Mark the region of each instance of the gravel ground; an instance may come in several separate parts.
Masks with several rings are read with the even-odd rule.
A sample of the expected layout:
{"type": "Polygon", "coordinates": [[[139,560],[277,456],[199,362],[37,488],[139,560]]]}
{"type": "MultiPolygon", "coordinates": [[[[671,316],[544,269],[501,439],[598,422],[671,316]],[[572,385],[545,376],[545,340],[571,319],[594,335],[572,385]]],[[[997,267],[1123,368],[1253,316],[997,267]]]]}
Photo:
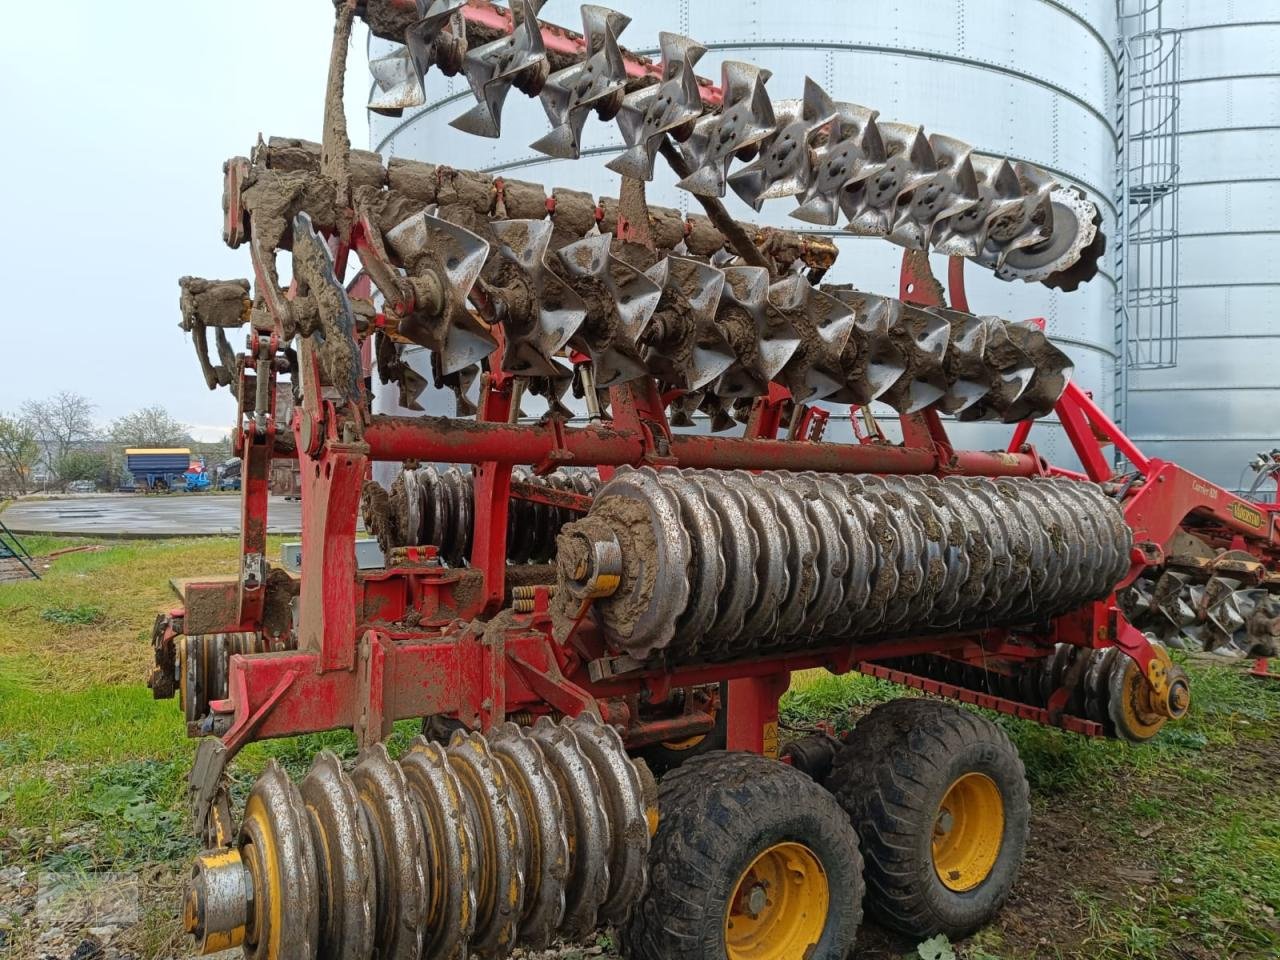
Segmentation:
{"type": "MultiPolygon", "coordinates": [[[[173,865],[158,865],[118,874],[39,870],[14,866],[0,868],[0,956],[36,960],[134,960],[189,957],[185,938],[177,939],[173,916],[178,909],[182,877],[173,865]]],[[[514,960],[619,960],[609,935],[603,934],[590,944],[561,945],[546,951],[514,950],[514,960]]],[[[239,948],[214,955],[217,960],[235,960],[242,956],[239,948]]]]}

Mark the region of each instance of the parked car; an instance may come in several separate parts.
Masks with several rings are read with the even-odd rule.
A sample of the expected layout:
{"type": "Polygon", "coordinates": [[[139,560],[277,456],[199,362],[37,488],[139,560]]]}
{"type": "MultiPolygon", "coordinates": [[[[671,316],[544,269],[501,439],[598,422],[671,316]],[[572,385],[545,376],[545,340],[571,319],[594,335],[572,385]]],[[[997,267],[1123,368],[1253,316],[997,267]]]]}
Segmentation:
{"type": "Polygon", "coordinates": [[[93,493],[97,492],[97,485],[95,481],[84,479],[71,481],[66,488],[71,493],[93,493]]]}

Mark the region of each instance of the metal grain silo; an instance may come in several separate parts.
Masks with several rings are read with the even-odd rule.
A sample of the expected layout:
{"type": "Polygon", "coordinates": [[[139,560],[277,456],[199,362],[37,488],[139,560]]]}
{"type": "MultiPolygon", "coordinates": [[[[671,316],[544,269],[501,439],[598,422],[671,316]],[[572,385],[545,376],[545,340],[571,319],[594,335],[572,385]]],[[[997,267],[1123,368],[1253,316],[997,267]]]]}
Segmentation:
{"type": "Polygon", "coordinates": [[[1128,430],[1149,454],[1171,460],[1231,489],[1240,485],[1243,469],[1253,452],[1275,446],[1280,438],[1270,418],[1280,398],[1280,332],[1275,304],[1280,285],[1280,180],[1274,171],[1280,147],[1280,8],[1278,0],[1220,1],[1165,0],[1159,27],[1178,42],[1175,188],[1178,195],[1173,247],[1175,278],[1163,299],[1176,298],[1176,323],[1130,331],[1130,353],[1140,368],[1130,370],[1128,388],[1128,430]]]}
{"type": "MultiPolygon", "coordinates": [[[[791,4],[768,0],[714,3],[704,0],[617,1],[613,4],[633,19],[619,40],[633,51],[655,55],[660,29],[690,35],[708,48],[697,71],[719,81],[721,60],[747,60],[772,70],[767,90],[775,100],[801,97],[806,74],[821,84],[834,99],[857,102],[879,110],[882,118],[912,123],[968,141],[981,151],[1030,161],[1087,190],[1104,213],[1104,231],[1114,236],[1115,135],[1112,120],[1116,70],[1112,47],[1117,31],[1114,0],[860,0],[813,0],[791,4]]],[[[371,115],[370,147],[383,154],[441,163],[617,197],[618,177],[604,166],[622,147],[617,126],[592,119],[587,126],[582,160],[552,160],[527,147],[546,133],[548,124],[540,104],[513,92],[505,107],[501,140],[485,140],[455,131],[448,123],[473,104],[465,79],[432,74],[427,81],[427,105],[395,119],[371,115]]],[[[1068,296],[1035,284],[1001,282],[977,266],[968,270],[970,303],[975,311],[1017,319],[1044,317],[1049,332],[1076,362],[1076,379],[1109,406],[1112,400],[1114,356],[1114,285],[1107,259],[1098,278],[1068,296]]],[[[901,249],[881,240],[859,239],[821,230],[840,239],[842,253],[829,279],[896,296],[901,249]]],[[[735,217],[802,230],[809,226],[786,216],[793,204],[775,200],[757,214],[731,194],[726,203],[735,217]]],[[[697,201],[673,186],[676,179],[662,164],[648,191],[650,204],[688,209],[697,201]]],[[[955,436],[968,447],[1003,444],[1009,428],[979,426],[956,429],[955,436]]],[[[1034,439],[1050,457],[1068,464],[1073,458],[1057,429],[1038,427],[1034,439]]],[[[578,4],[552,0],[540,11],[543,20],[578,28],[578,4]]],[[[847,410],[837,411],[828,437],[848,437],[847,410]]],[[[391,45],[375,38],[369,56],[386,54],[391,45]]],[[[935,257],[934,272],[945,277],[945,263],[935,257]]]]}

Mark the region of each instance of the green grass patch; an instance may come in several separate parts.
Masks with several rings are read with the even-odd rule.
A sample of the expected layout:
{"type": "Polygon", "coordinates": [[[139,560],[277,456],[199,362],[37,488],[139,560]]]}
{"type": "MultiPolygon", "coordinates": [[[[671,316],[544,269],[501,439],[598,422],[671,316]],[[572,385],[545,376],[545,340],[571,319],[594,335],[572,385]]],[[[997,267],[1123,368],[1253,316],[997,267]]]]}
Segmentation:
{"type": "Polygon", "coordinates": [[[87,604],[80,604],[72,607],[59,607],[47,608],[41,612],[41,619],[51,623],[63,625],[79,625],[100,624],[105,618],[105,611],[100,607],[87,604]]]}
{"type": "Polygon", "coordinates": [[[904,695],[901,688],[862,674],[833,675],[824,670],[818,669],[800,672],[795,675],[790,689],[783,695],[779,705],[780,719],[785,726],[797,730],[809,729],[820,723],[830,723],[841,736],[852,728],[854,720],[873,705],[904,695]]]}
{"type": "MultiPolygon", "coordinates": [[[[88,544],[94,542],[84,539],[42,534],[20,534],[16,535],[24,549],[34,557],[42,557],[54,552],[88,544]]],[[[0,520],[4,519],[0,514],[0,520]]]]}
{"type": "MultiPolygon", "coordinates": [[[[52,559],[48,570],[41,569],[42,581],[26,580],[0,584],[0,680],[17,677],[25,686],[62,691],[81,689],[97,684],[129,684],[143,681],[150,664],[149,633],[156,614],[178,603],[169,583],[174,578],[234,574],[237,570],[238,541],[232,538],[205,538],[106,542],[33,537],[26,541],[33,554],[44,555],[63,546],[95,546],[94,550],[62,554],[52,559]]],[[[277,556],[283,537],[274,537],[269,544],[270,555],[277,556]]]]}

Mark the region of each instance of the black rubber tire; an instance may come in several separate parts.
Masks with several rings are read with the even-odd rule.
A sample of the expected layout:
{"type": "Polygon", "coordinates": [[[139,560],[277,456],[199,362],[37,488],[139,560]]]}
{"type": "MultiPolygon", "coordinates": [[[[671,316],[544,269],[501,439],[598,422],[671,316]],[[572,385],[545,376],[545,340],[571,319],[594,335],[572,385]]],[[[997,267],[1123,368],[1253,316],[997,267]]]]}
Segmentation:
{"type": "Polygon", "coordinates": [[[750,753],[714,752],[695,757],[667,775],[659,785],[660,822],[651,847],[648,889],[621,930],[622,955],[630,960],[700,960],[725,956],[725,914],[740,877],[761,852],[782,841],[803,843],[816,856],[826,874],[831,901],[823,931],[816,946],[804,953],[804,960],[845,960],[852,949],[862,915],[863,881],[857,835],[833,797],[805,775],[777,761],[750,753]]]}
{"type": "Polygon", "coordinates": [[[421,735],[429,741],[447,745],[455,731],[460,730],[466,731],[470,729],[458,719],[444,715],[433,715],[422,718],[421,735]]]}
{"type": "Polygon", "coordinates": [[[1029,790],[1022,761],[1003,730],[983,717],[935,699],[901,699],[879,706],[858,723],[839,752],[826,786],[847,812],[860,837],[867,885],[866,910],[877,922],[920,940],[942,933],[953,939],[967,936],[990,921],[1008,898],[1025,854],[1030,820],[1029,790]],[[1004,804],[1004,829],[996,861],[987,877],[972,890],[957,892],[944,885],[934,867],[932,847],[934,826],[941,801],[954,780],[971,771],[986,774],[996,785],[1004,804]]]}
{"type": "Polygon", "coordinates": [[[720,704],[715,716],[715,725],[700,741],[683,749],[675,749],[665,744],[660,743],[641,748],[635,754],[644,760],[655,775],[659,776],[680,766],[695,757],[715,751],[724,751],[727,741],[727,721],[728,683],[721,683],[719,692],[720,704]]]}

